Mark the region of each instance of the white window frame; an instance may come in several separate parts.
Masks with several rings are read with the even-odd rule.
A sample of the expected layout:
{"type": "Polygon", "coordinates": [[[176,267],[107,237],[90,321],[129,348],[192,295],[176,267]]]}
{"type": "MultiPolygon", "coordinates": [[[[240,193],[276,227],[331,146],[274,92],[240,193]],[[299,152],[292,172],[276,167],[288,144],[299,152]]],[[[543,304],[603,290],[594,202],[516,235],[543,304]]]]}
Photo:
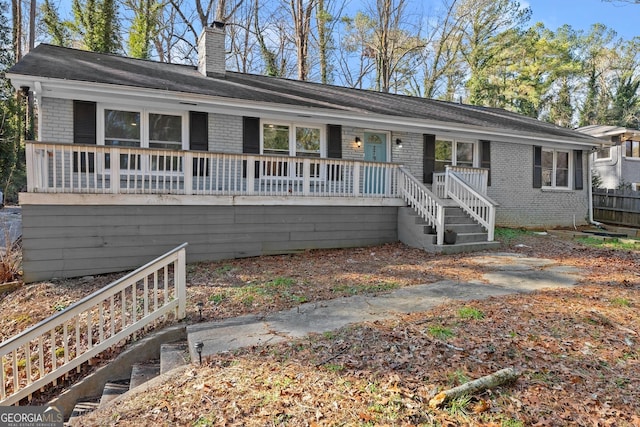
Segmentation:
{"type": "Polygon", "coordinates": [[[612,146],[608,146],[597,150],[594,153],[594,160],[597,162],[601,162],[608,161],[612,160],[612,154],[613,148],[612,146]],[[608,149],[608,157],[598,157],[598,152],[605,149],[608,149]]]}
{"type": "Polygon", "coordinates": [[[628,142],[629,142],[633,145],[634,142],[640,145],[640,141],[629,141],[625,140],[622,146],[622,154],[625,159],[631,161],[640,161],[640,156],[637,157],[632,155],[633,156],[627,156],[627,152],[626,147],[628,142]]]}
{"type": "MultiPolygon", "coordinates": [[[[149,132],[150,128],[149,119],[150,114],[172,115],[181,117],[181,137],[182,139],[180,149],[185,150],[189,149],[189,117],[187,111],[166,110],[151,108],[142,108],[138,106],[133,106],[109,104],[99,104],[97,106],[97,127],[96,131],[97,137],[97,145],[105,146],[105,110],[110,110],[140,113],[140,147],[129,147],[132,148],[149,148],[150,138],[149,132]]],[[[140,163],[140,169],[129,169],[137,172],[141,171],[147,173],[151,171],[151,168],[149,156],[142,156],[140,163]]],[[[161,170],[154,170],[153,173],[164,174],[171,173],[161,170]]],[[[102,167],[106,170],[108,168],[102,167]]]]}
{"type": "MultiPolygon", "coordinates": [[[[542,185],[542,189],[552,189],[571,190],[573,187],[574,166],[573,163],[574,159],[571,150],[555,149],[554,148],[542,147],[542,151],[541,156],[546,152],[553,152],[553,163],[551,181],[551,185],[542,185]],[[568,155],[567,186],[558,186],[556,182],[558,153],[565,153],[568,155]]],[[[545,165],[541,164],[541,169],[544,173],[544,166],[545,165]]],[[[544,179],[544,176],[541,178],[544,179]]]]}
{"type": "MultiPolygon", "coordinates": [[[[438,141],[451,142],[452,144],[452,157],[451,161],[453,167],[457,166],[457,157],[458,143],[468,143],[473,144],[473,159],[471,167],[476,168],[480,168],[480,145],[478,140],[459,139],[447,137],[436,136],[436,144],[438,141]]],[[[437,162],[437,158],[434,160],[437,162]]]]}
{"type": "MultiPolygon", "coordinates": [[[[299,122],[289,122],[263,119],[260,122],[260,154],[264,154],[264,125],[284,126],[288,126],[289,130],[289,152],[287,155],[290,157],[297,157],[295,135],[296,134],[295,129],[304,127],[311,128],[315,128],[320,130],[320,154],[319,158],[326,158],[327,146],[325,131],[325,126],[318,124],[299,122]]],[[[299,158],[316,158],[314,157],[302,156],[299,158]]]]}

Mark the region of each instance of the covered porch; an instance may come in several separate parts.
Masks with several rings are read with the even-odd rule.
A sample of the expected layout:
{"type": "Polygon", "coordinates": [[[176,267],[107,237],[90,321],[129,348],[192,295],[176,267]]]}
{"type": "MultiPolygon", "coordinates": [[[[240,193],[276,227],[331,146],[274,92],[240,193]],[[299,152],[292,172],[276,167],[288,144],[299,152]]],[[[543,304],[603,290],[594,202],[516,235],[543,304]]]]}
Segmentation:
{"type": "Polygon", "coordinates": [[[25,261],[54,263],[60,275],[93,274],[78,267],[74,273],[60,271],[60,265],[69,265],[68,257],[95,254],[87,259],[101,258],[109,251],[107,258],[122,258],[122,269],[127,258],[144,251],[149,246],[170,246],[174,234],[192,235],[194,241],[190,243],[191,261],[207,260],[210,254],[217,259],[289,252],[324,247],[362,246],[401,240],[399,209],[410,208],[418,228],[410,234],[424,234],[434,247],[445,246],[446,208],[455,204],[486,231],[485,242],[493,242],[496,204],[486,197],[486,170],[448,167],[442,176],[438,175],[431,190],[400,164],[313,157],[296,157],[54,143],[27,142],[28,192],[20,194],[25,216],[25,245],[34,247],[30,255],[26,247],[25,261]],[[50,259],[56,251],[54,238],[66,242],[55,260],[50,259]]]}

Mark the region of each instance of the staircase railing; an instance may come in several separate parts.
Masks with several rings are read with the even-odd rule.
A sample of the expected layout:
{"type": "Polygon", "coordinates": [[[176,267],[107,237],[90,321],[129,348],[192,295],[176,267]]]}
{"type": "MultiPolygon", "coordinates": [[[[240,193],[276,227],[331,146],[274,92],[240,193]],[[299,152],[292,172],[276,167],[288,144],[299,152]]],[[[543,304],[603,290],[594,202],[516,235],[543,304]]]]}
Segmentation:
{"type": "Polygon", "coordinates": [[[407,170],[403,167],[399,167],[398,171],[399,179],[399,194],[405,201],[410,206],[415,209],[422,219],[429,225],[434,227],[436,231],[438,245],[444,244],[444,207],[437,196],[428,189],[407,170]]]}
{"type": "Polygon", "coordinates": [[[75,368],[79,370],[81,365],[98,354],[155,322],[167,320],[172,316],[182,320],[186,315],[186,242],[136,270],[16,336],[0,344],[0,405],[11,405],[31,396],[34,392],[51,383],[55,384],[63,376],[75,368]]]}
{"type": "Polygon", "coordinates": [[[487,241],[494,241],[495,221],[496,209],[497,203],[491,200],[488,196],[481,194],[455,172],[447,170],[446,187],[446,194],[453,200],[466,212],[483,226],[487,231],[487,241]]]}

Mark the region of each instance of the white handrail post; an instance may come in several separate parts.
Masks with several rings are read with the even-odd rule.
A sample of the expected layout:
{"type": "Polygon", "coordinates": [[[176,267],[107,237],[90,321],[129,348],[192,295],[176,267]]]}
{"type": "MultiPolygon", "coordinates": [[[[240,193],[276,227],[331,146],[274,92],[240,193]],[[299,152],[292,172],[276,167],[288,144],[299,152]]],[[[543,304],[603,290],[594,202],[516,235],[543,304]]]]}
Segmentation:
{"type": "MultiPolygon", "coordinates": [[[[33,192],[37,191],[38,185],[36,184],[36,180],[35,155],[36,151],[33,142],[27,142],[25,152],[26,150],[26,159],[27,181],[27,192],[33,192]]],[[[40,168],[37,169],[40,170],[40,168]]]]}
{"type": "Polygon", "coordinates": [[[358,162],[354,165],[353,172],[353,195],[357,197],[360,193],[360,180],[362,163],[358,162]]]}
{"type": "Polygon", "coordinates": [[[488,234],[486,239],[490,242],[494,241],[495,235],[495,222],[496,210],[495,206],[491,205],[489,208],[489,224],[487,232],[488,234]]]}
{"type": "Polygon", "coordinates": [[[113,194],[120,194],[120,148],[112,148],[110,151],[110,175],[111,189],[113,194]]]}
{"type": "Polygon", "coordinates": [[[445,227],[444,220],[444,206],[438,203],[437,210],[437,222],[436,226],[437,240],[437,245],[444,245],[444,225],[445,227]]]}
{"type": "Polygon", "coordinates": [[[444,187],[444,191],[443,198],[449,198],[449,180],[450,166],[446,165],[448,166],[445,166],[445,174],[444,187]]]}
{"type": "Polygon", "coordinates": [[[303,161],[303,195],[308,196],[310,193],[310,183],[311,167],[311,163],[310,159],[306,158],[303,161]]]}
{"type": "Polygon", "coordinates": [[[193,167],[194,153],[189,151],[185,151],[183,159],[184,161],[183,174],[184,172],[184,194],[189,195],[193,194],[193,167]]]}
{"type": "Polygon", "coordinates": [[[249,195],[253,194],[255,190],[255,162],[256,160],[254,156],[248,156],[246,160],[246,164],[245,168],[246,172],[246,190],[249,195]]]}
{"type": "Polygon", "coordinates": [[[187,249],[183,248],[178,251],[177,256],[177,266],[175,276],[176,290],[178,302],[177,317],[179,319],[184,319],[186,315],[186,250],[187,249]]]}

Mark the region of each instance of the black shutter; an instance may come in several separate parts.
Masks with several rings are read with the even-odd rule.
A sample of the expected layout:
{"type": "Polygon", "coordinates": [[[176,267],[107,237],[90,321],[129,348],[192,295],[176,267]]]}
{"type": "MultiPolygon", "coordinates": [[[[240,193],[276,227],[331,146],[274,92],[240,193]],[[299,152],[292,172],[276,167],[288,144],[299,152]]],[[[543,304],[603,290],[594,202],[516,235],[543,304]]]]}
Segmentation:
{"type": "MultiPolygon", "coordinates": [[[[342,158],[342,129],[341,125],[327,125],[327,158],[342,158]]],[[[343,179],[342,174],[342,169],[340,165],[326,165],[326,175],[328,180],[333,181],[340,181],[343,179]]]]}
{"type": "MultiPolygon", "coordinates": [[[[73,140],[74,144],[96,144],[96,130],[97,104],[94,102],[73,100],[73,140]]],[[[73,168],[74,172],[88,172],[93,173],[95,170],[95,157],[93,153],[89,153],[73,152],[73,168]]]]}
{"type": "Polygon", "coordinates": [[[190,135],[189,144],[190,150],[208,151],[208,113],[191,111],[189,113],[190,122],[189,125],[190,135]]]}
{"type": "Polygon", "coordinates": [[[533,165],[533,188],[542,188],[542,147],[538,146],[534,146],[533,165]]]}
{"type": "Polygon", "coordinates": [[[491,141],[485,140],[481,140],[480,143],[481,144],[480,149],[480,155],[481,153],[480,162],[480,167],[483,168],[488,169],[488,180],[487,185],[490,186],[491,184],[491,154],[490,156],[491,141]]]}
{"type": "Polygon", "coordinates": [[[423,182],[427,184],[433,184],[433,173],[435,170],[435,135],[427,134],[423,134],[423,145],[424,149],[423,158],[423,182]]]}
{"type": "MultiPolygon", "coordinates": [[[[204,112],[189,111],[189,150],[208,151],[208,113],[204,112]]],[[[209,159],[199,158],[193,158],[193,176],[209,176],[209,159]]]]}
{"type": "Polygon", "coordinates": [[[327,153],[327,158],[342,158],[342,130],[341,125],[327,125],[328,140],[327,153]]]}
{"type": "Polygon", "coordinates": [[[253,117],[243,117],[243,153],[258,154],[260,153],[260,119],[253,117]]]}
{"type": "Polygon", "coordinates": [[[582,150],[574,150],[574,189],[578,190],[582,190],[584,185],[583,180],[583,154],[582,150]]]}
{"type": "Polygon", "coordinates": [[[95,102],[73,100],[73,130],[74,128],[73,142],[77,144],[96,144],[96,124],[97,106],[95,102]]]}
{"type": "MultiPolygon", "coordinates": [[[[260,154],[260,119],[255,117],[243,117],[243,153],[252,154],[260,154]]],[[[259,178],[259,162],[256,162],[255,167],[255,176],[259,178]]],[[[246,161],[243,161],[243,177],[246,178],[246,161]]]]}

